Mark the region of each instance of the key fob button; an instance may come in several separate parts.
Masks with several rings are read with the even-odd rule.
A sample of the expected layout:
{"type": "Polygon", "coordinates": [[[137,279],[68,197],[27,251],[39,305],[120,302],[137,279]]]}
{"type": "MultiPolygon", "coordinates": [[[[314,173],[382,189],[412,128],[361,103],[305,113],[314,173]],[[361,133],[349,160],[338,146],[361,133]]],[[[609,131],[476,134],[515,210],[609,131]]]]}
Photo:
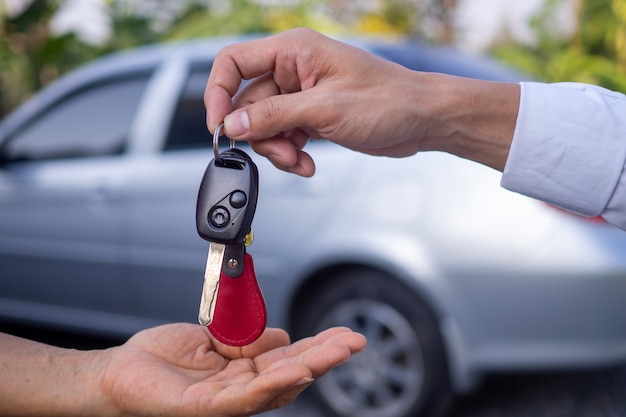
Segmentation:
{"type": "Polygon", "coordinates": [[[238,209],[244,207],[247,202],[247,198],[246,194],[242,191],[238,190],[233,192],[230,196],[229,202],[233,208],[238,209]]]}
{"type": "Polygon", "coordinates": [[[216,228],[222,228],[228,225],[230,221],[230,213],[225,207],[221,206],[217,206],[212,209],[209,214],[209,220],[211,225],[216,228]]]}

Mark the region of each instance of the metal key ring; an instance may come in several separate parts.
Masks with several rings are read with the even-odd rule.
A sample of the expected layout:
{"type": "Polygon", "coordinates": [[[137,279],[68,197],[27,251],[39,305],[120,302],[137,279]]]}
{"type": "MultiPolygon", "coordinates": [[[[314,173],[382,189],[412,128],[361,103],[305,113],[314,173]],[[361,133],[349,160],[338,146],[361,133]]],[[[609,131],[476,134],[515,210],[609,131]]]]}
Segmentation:
{"type": "MultiPolygon", "coordinates": [[[[216,128],[214,133],[213,136],[213,145],[214,155],[216,163],[221,163],[221,159],[219,155],[219,143],[220,133],[224,125],[224,123],[220,123],[216,128]]],[[[230,148],[233,149],[235,148],[235,142],[233,139],[229,139],[230,141],[230,148]]]]}

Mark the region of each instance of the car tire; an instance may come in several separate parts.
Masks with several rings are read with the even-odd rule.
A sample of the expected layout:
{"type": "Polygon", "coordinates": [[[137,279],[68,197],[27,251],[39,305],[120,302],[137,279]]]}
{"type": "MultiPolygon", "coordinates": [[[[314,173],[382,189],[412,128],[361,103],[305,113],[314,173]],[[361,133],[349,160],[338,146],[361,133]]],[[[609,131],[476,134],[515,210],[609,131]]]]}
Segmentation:
{"type": "Polygon", "coordinates": [[[423,301],[404,285],[383,273],[371,269],[355,268],[328,276],[322,284],[318,284],[302,292],[294,312],[292,334],[297,339],[309,336],[332,326],[346,326],[365,335],[369,341],[366,349],[315,382],[308,391],[312,404],[319,405],[325,416],[348,417],[430,417],[443,414],[449,407],[451,400],[450,387],[444,349],[436,320],[423,301]]]}

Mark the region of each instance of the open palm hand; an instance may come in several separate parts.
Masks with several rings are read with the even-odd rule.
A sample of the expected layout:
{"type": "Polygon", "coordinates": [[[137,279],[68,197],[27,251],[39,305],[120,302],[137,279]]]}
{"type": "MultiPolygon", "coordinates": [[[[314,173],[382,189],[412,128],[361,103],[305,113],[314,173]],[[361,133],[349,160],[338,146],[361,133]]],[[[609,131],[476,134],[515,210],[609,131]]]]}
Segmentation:
{"type": "Polygon", "coordinates": [[[226,346],[215,340],[204,326],[188,324],[172,324],[149,329],[136,334],[123,345],[109,350],[110,359],[104,371],[101,386],[116,411],[121,415],[205,416],[246,416],[283,406],[290,402],[312,382],[335,366],[348,360],[352,354],[362,350],[366,343],[364,337],[345,328],[333,328],[290,345],[288,335],[281,329],[269,329],[253,344],[242,347],[226,346]]]}

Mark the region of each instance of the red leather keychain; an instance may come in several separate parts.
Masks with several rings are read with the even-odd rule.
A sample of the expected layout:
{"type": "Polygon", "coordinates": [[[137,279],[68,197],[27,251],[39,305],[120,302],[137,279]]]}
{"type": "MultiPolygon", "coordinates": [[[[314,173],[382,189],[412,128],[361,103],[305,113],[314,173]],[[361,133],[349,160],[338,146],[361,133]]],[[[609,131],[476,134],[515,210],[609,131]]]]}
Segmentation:
{"type": "Polygon", "coordinates": [[[201,181],[196,208],[196,224],[199,235],[210,243],[199,314],[200,324],[207,325],[209,330],[216,339],[228,345],[241,346],[251,343],[261,335],[266,325],[266,312],[265,303],[257,280],[251,255],[246,252],[246,246],[252,242],[251,224],[256,208],[258,193],[258,170],[251,158],[244,152],[233,147],[235,142],[231,141],[231,148],[219,153],[218,148],[220,125],[214,135],[213,142],[215,157],[209,164],[201,181]]]}
{"type": "Polygon", "coordinates": [[[215,308],[212,320],[208,327],[212,334],[223,343],[234,346],[241,346],[249,344],[258,338],[264,330],[266,325],[266,309],[264,300],[256,278],[252,256],[246,253],[244,257],[244,270],[241,276],[234,278],[222,273],[217,291],[215,308]]]}

